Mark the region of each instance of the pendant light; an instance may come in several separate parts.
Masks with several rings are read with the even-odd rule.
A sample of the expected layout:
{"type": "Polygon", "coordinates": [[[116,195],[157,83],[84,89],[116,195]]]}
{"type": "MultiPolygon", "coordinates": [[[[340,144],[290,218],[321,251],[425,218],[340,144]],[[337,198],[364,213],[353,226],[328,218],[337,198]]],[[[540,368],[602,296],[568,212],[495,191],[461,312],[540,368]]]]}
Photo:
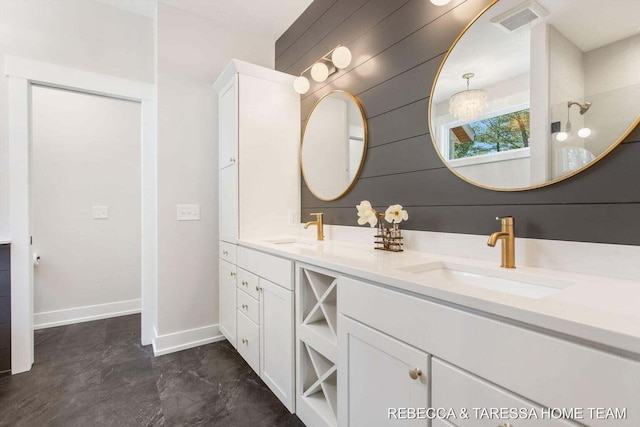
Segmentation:
{"type": "Polygon", "coordinates": [[[473,90],[469,89],[469,80],[474,77],[474,73],[466,73],[461,77],[467,80],[467,89],[452,96],[449,101],[449,112],[458,120],[465,122],[471,122],[475,120],[484,112],[487,107],[487,94],[485,91],[477,89],[473,90]]]}

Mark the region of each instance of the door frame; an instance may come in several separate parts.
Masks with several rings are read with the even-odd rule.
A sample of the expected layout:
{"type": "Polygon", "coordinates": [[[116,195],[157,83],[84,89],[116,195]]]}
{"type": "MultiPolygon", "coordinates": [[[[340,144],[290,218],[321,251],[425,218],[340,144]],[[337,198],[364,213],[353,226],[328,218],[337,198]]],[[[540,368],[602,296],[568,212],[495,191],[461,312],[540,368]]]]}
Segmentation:
{"type": "Polygon", "coordinates": [[[4,65],[8,88],[9,187],[11,256],[11,358],[12,374],[29,371],[33,363],[33,317],[34,313],[33,266],[31,245],[30,178],[31,109],[31,85],[35,84],[138,102],[141,104],[141,180],[142,208],[141,281],[142,345],[151,344],[157,319],[157,90],[156,85],[8,55],[4,55],[4,65]]]}

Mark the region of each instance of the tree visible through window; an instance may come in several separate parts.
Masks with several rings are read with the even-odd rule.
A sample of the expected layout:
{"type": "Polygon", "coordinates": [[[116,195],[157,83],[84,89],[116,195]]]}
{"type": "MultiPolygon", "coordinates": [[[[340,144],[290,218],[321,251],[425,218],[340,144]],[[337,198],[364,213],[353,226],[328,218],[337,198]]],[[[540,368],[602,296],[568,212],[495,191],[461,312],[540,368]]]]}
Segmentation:
{"type": "Polygon", "coordinates": [[[451,128],[449,137],[450,145],[449,155],[450,159],[464,158],[528,147],[530,131],[529,109],[521,110],[485,119],[451,128]]]}

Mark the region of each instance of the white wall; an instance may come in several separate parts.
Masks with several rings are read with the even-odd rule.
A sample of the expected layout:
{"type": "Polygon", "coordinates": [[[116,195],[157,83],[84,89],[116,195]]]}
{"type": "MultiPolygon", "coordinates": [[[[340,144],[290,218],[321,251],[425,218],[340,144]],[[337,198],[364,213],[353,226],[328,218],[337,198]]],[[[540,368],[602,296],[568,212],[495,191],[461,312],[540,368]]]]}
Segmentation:
{"type": "Polygon", "coordinates": [[[597,156],[605,150],[618,139],[623,132],[637,117],[637,113],[640,108],[640,45],[640,35],[635,35],[619,41],[588,52],[584,55],[585,71],[585,99],[593,103],[589,111],[584,117],[584,124],[592,130],[592,135],[584,141],[584,146],[597,156]]]}
{"type": "Polygon", "coordinates": [[[218,23],[160,3],[158,13],[158,157],[159,179],[158,208],[159,212],[158,237],[158,341],[178,346],[188,345],[187,341],[202,341],[212,338],[218,319],[218,231],[217,179],[218,163],[217,96],[211,85],[230,60],[235,58],[272,68],[274,64],[274,41],[238,32],[232,28],[221,28],[218,23]],[[176,204],[201,204],[201,221],[176,222],[176,204]]]}
{"type": "MultiPolygon", "coordinates": [[[[6,54],[28,58],[139,81],[154,82],[154,24],[152,19],[90,0],[0,0],[0,68],[4,68],[2,57],[6,54]]],[[[2,78],[0,82],[0,238],[9,238],[8,165],[7,126],[7,90],[6,79],[2,78]]]]}
{"type": "Polygon", "coordinates": [[[34,322],[36,327],[72,322],[87,316],[103,315],[139,309],[141,292],[141,191],[140,184],[141,162],[141,107],[139,103],[36,86],[32,88],[32,120],[31,181],[33,250],[41,256],[41,263],[35,270],[34,303],[34,322]],[[96,205],[109,206],[109,219],[92,219],[92,208],[96,205]],[[92,313],[88,306],[110,304],[109,312],[92,313]]]}
{"type": "Polygon", "coordinates": [[[576,135],[577,130],[584,127],[584,117],[580,115],[577,106],[572,106],[568,117],[567,102],[571,101],[582,102],[585,92],[585,77],[583,52],[553,26],[549,26],[549,89],[551,122],[560,121],[562,130],[566,130],[567,120],[570,116],[571,130],[569,140],[562,142],[552,139],[551,143],[553,148],[552,159],[552,178],[556,178],[571,172],[573,169],[566,170],[567,162],[562,159],[566,150],[561,149],[567,146],[579,146],[583,143],[576,135]]]}

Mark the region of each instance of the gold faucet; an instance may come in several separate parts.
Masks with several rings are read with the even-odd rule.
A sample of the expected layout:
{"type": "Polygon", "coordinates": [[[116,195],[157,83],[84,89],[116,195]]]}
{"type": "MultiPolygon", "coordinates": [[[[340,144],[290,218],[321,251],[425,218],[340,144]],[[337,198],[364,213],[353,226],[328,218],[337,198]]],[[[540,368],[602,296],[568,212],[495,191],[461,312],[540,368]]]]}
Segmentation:
{"type": "Polygon", "coordinates": [[[514,218],[510,215],[505,217],[497,217],[496,220],[501,220],[501,231],[492,233],[489,237],[487,244],[494,248],[498,240],[502,240],[501,253],[501,267],[506,268],[515,268],[515,243],[514,222],[514,218]]]}
{"type": "Polygon", "coordinates": [[[316,216],[316,220],[314,221],[307,222],[304,226],[305,230],[306,229],[311,225],[316,225],[317,227],[317,240],[319,241],[323,241],[324,239],[323,226],[323,213],[312,213],[309,215],[316,216]]]}

